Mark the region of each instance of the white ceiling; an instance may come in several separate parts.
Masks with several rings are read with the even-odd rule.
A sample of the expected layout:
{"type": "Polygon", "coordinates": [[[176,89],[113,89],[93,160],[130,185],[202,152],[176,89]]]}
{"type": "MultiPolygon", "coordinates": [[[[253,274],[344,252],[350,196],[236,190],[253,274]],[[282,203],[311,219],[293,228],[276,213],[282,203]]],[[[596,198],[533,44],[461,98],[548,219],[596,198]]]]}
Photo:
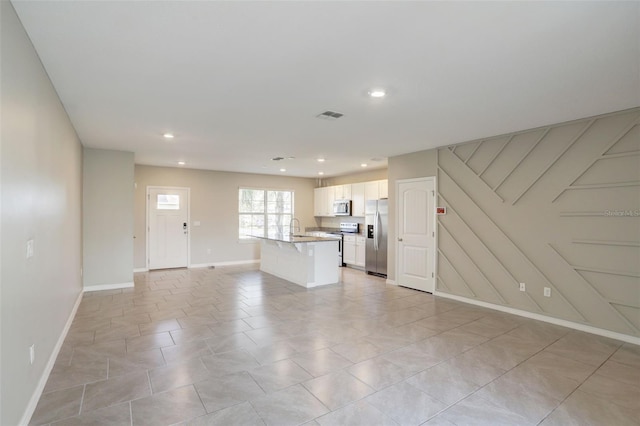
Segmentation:
{"type": "Polygon", "coordinates": [[[387,157],[623,109],[640,105],[640,2],[381,2],[321,1],[316,2],[112,1],[12,1],[85,147],[134,151],[137,164],[176,166],[182,159],[192,168],[276,174],[285,166],[287,175],[313,177],[322,169],[328,177],[358,171],[362,162],[384,168],[387,157]],[[319,120],[314,116],[327,110],[345,113],[336,121],[319,120]],[[366,93],[373,87],[386,88],[386,99],[370,99],[366,93]],[[162,139],[163,132],[176,133],[172,142],[162,139]],[[296,158],[279,162],[269,160],[276,156],[296,158]],[[322,165],[314,160],[320,156],[328,160],[322,165]]]}

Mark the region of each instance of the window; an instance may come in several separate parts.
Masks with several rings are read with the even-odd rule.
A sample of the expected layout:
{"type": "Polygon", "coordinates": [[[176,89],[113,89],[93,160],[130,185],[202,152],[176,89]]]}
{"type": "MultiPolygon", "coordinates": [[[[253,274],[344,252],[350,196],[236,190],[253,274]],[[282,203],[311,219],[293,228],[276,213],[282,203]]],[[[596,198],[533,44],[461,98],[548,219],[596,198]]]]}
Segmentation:
{"type": "Polygon", "coordinates": [[[179,210],[180,202],[180,195],[157,194],[157,210],[179,210]]]}
{"type": "Polygon", "coordinates": [[[258,189],[239,188],[239,239],[246,239],[253,235],[265,236],[272,235],[285,234],[289,232],[289,226],[293,213],[293,209],[294,191],[282,191],[258,189]]]}

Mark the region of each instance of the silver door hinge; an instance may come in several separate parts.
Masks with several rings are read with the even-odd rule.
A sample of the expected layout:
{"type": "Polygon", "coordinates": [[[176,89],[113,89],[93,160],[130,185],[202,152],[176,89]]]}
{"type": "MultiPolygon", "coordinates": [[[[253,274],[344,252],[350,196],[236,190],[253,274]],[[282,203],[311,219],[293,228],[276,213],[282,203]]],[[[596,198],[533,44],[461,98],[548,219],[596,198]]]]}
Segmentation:
{"type": "Polygon", "coordinates": [[[434,273],[432,271],[432,278],[434,278],[434,273]]]}
{"type": "Polygon", "coordinates": [[[432,190],[432,196],[435,196],[435,192],[436,191],[432,190]]]}
{"type": "Polygon", "coordinates": [[[435,237],[435,232],[432,232],[432,237],[435,237]]]}

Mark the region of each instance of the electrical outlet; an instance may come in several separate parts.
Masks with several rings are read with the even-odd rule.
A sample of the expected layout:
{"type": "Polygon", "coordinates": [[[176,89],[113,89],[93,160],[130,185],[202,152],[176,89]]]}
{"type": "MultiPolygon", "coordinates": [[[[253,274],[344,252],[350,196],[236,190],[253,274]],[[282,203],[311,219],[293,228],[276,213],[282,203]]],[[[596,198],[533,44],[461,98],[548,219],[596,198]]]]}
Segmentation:
{"type": "Polygon", "coordinates": [[[519,290],[523,292],[527,291],[526,290],[526,286],[525,283],[519,283],[519,290]]]}
{"type": "Polygon", "coordinates": [[[544,287],[544,296],[547,297],[551,297],[551,291],[550,287],[544,287]]]}
{"type": "Polygon", "coordinates": [[[34,362],[35,358],[35,344],[32,344],[29,348],[30,362],[31,366],[34,362]]]}

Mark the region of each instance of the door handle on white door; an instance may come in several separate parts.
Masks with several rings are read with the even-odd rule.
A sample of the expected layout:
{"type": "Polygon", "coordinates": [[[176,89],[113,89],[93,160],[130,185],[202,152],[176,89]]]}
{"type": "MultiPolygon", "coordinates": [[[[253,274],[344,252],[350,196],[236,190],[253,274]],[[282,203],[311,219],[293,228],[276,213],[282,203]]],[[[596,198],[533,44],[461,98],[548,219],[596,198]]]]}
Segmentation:
{"type": "Polygon", "coordinates": [[[403,240],[403,239],[399,237],[398,240],[400,242],[404,241],[403,240]]]}

